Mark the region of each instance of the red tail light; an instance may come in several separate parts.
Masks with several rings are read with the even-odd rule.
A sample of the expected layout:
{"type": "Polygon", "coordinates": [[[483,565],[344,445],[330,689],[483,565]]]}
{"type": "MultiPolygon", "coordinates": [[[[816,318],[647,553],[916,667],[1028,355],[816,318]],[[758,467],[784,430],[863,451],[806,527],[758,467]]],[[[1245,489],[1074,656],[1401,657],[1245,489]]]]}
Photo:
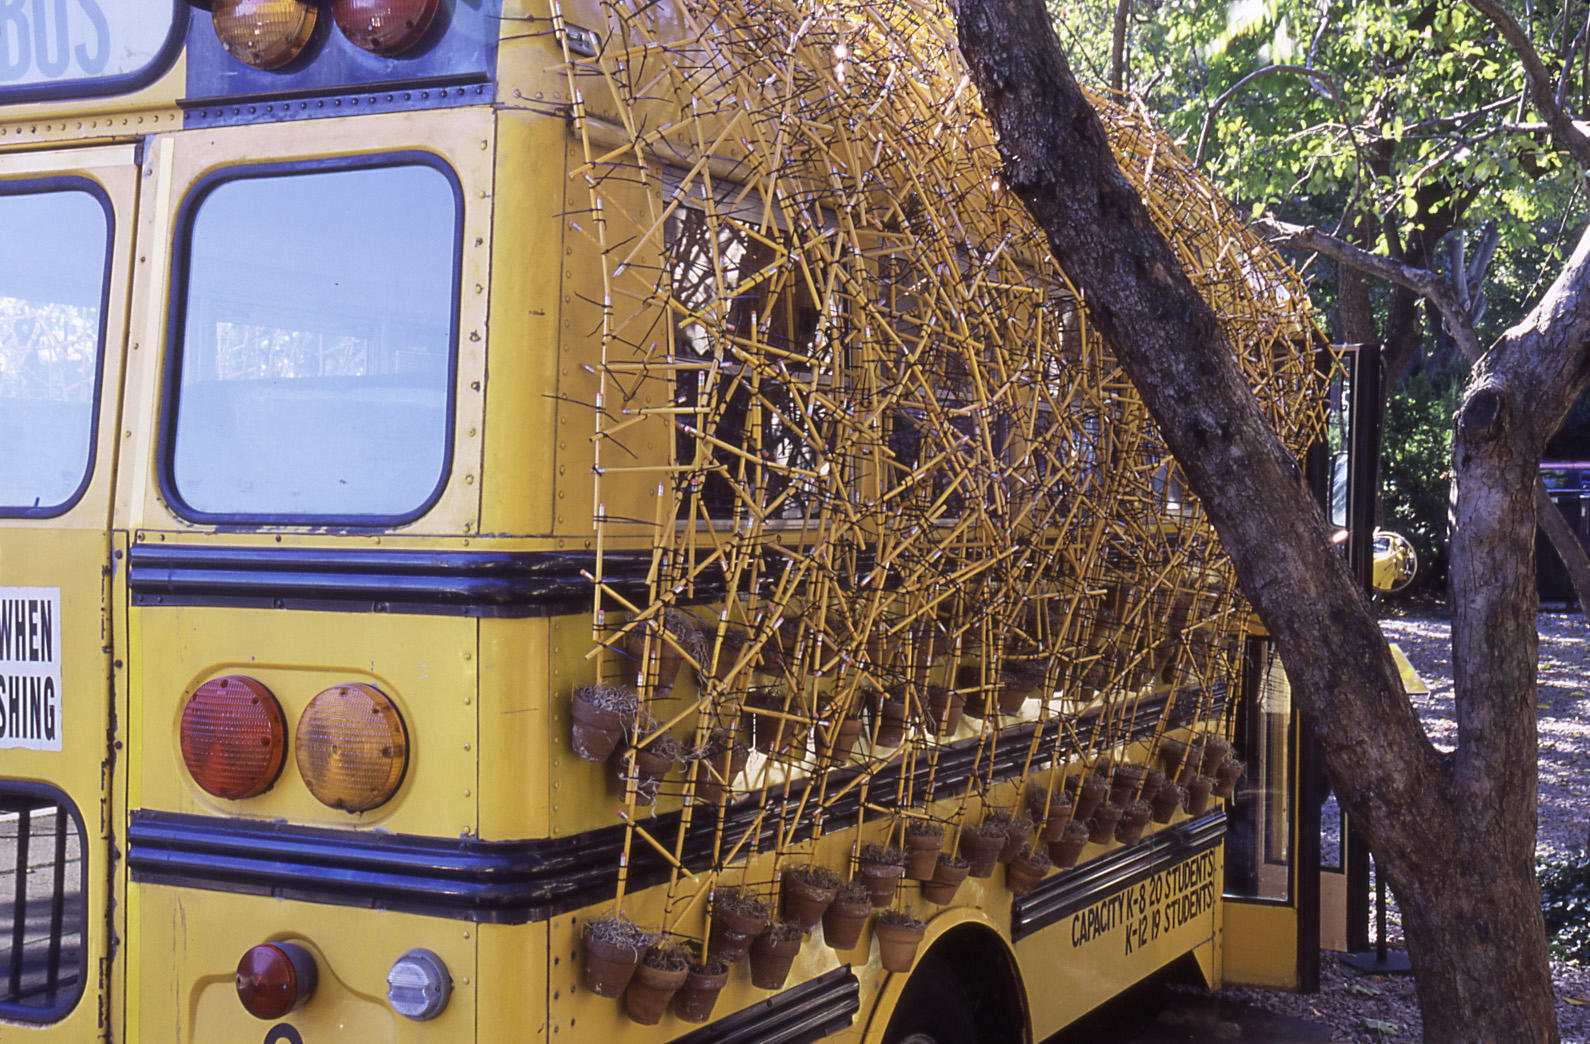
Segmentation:
{"type": "Polygon", "coordinates": [[[316,964],[311,954],[301,946],[283,942],[258,945],[247,951],[239,962],[236,975],[236,988],[241,1002],[249,1013],[260,1019],[275,1019],[283,1017],[307,1001],[314,992],[318,976],[316,964]]]}
{"type": "Polygon", "coordinates": [[[286,732],[284,714],[276,699],[261,683],[243,676],[228,676],[207,681],[192,694],[184,708],[180,728],[180,745],[184,763],[197,784],[210,795],[233,800],[256,796],[270,788],[279,774],[285,758],[286,732]]]}

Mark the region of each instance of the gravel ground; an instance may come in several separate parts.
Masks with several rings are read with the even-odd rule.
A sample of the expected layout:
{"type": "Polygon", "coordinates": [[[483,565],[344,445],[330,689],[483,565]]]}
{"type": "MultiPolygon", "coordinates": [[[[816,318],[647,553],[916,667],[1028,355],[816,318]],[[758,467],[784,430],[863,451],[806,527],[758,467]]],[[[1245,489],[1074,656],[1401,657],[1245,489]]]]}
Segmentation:
{"type": "MultiPolygon", "coordinates": [[[[1540,651],[1539,672],[1540,806],[1538,850],[1542,855],[1567,853],[1584,847],[1587,831],[1586,795],[1590,793],[1590,628],[1579,615],[1543,613],[1539,617],[1540,651]]],[[[1221,994],[1269,1010],[1331,1025],[1339,1042],[1419,1041],[1422,1027],[1410,976],[1349,976],[1331,953],[1323,955],[1321,992],[1309,996],[1232,988],[1221,994]]],[[[1430,695],[1413,698],[1434,743],[1449,750],[1455,739],[1449,618],[1442,613],[1393,614],[1382,623],[1389,639],[1399,644],[1431,689],[1430,695]]],[[[1562,1041],[1590,1044],[1590,969],[1554,961],[1553,972],[1562,1041]]],[[[1402,944],[1394,903],[1390,912],[1388,937],[1394,947],[1402,944]]]]}

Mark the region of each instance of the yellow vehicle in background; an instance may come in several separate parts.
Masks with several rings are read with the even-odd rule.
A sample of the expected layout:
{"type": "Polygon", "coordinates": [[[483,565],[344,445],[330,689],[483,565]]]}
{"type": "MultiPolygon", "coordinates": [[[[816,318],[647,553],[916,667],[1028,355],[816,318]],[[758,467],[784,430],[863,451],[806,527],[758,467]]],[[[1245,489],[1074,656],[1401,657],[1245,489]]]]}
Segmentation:
{"type": "MultiPolygon", "coordinates": [[[[1280,667],[1142,407],[1020,206],[1000,191],[992,140],[965,82],[944,10],[912,3],[650,5],[592,0],[146,0],[0,4],[0,872],[0,1024],[16,1041],[751,1040],[1039,1040],[1155,974],[1307,988],[1320,942],[1319,780],[1280,667]],[[859,910],[826,921],[797,900],[866,882],[859,910]]],[[[1300,287],[1149,125],[1101,100],[1118,151],[1227,323],[1288,442],[1322,474],[1322,356],[1300,287]]]]}

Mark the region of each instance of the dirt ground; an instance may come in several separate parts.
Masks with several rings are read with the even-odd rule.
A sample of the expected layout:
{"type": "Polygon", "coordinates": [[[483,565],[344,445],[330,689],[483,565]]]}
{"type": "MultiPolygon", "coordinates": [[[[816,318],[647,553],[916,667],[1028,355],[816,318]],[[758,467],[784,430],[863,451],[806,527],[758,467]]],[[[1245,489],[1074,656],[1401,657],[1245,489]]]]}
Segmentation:
{"type": "MultiPolygon", "coordinates": [[[[1540,755],[1540,813],[1537,849],[1541,854],[1563,854],[1584,847],[1590,820],[1590,694],[1590,625],[1577,614],[1543,612],[1539,617],[1540,644],[1538,706],[1540,755]]],[[[1322,989],[1317,995],[1293,995],[1258,990],[1226,989],[1220,995],[1276,1012],[1327,1024],[1334,1030],[1333,1041],[1419,1041],[1422,1029],[1410,976],[1353,976],[1328,952],[1322,959],[1322,989]]],[[[1382,623],[1389,639],[1399,644],[1432,690],[1414,701],[1435,744],[1449,750],[1455,736],[1449,618],[1430,612],[1404,614],[1392,612],[1382,623]]],[[[1590,969],[1554,961],[1553,974],[1562,1041],[1590,1044],[1590,969]]],[[[1395,948],[1402,944],[1393,902],[1388,935],[1395,948]]]]}

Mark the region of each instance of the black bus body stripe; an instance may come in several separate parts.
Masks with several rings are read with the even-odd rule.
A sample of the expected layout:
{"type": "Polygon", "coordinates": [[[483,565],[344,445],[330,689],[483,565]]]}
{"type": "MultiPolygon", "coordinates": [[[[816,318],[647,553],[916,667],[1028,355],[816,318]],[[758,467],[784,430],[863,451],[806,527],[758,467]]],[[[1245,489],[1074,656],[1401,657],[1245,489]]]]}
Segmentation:
{"type": "MultiPolygon", "coordinates": [[[[616,888],[626,826],[616,823],[566,837],[511,841],[434,838],[141,810],[132,814],[128,835],[128,863],[135,881],[281,897],[332,904],[374,907],[488,923],[523,923],[544,919],[609,899],[616,888]]],[[[930,801],[930,772],[937,792],[959,794],[974,777],[986,786],[1021,775],[1035,731],[1042,729],[1034,770],[1050,763],[1062,724],[1052,721],[1003,729],[993,750],[976,738],[945,746],[936,765],[918,764],[909,787],[902,788],[898,763],[874,772],[868,800],[882,805],[902,791],[930,801]]],[[[736,838],[751,828],[765,805],[758,848],[773,844],[786,820],[797,815],[812,778],[776,790],[751,793],[723,809],[723,832],[736,838]]],[[[681,862],[693,873],[711,868],[718,815],[697,807],[684,839],[681,862]]],[[[648,846],[631,847],[627,886],[636,891],[666,881],[672,867],[648,846]]],[[[1059,758],[1067,761],[1088,749],[1100,724],[1096,710],[1076,718],[1060,742],[1059,758]]],[[[1134,739],[1152,735],[1165,711],[1166,692],[1140,700],[1130,733],[1134,739]]],[[[859,813],[862,787],[855,787],[823,809],[826,819],[842,821],[859,813]]],[[[1183,689],[1168,714],[1172,724],[1189,722],[1199,693],[1183,689]]],[[[782,828],[787,841],[809,838],[814,825],[809,814],[782,828]]],[[[681,815],[675,810],[650,819],[652,833],[675,834],[681,815]]],[[[828,772],[828,792],[837,791],[865,770],[860,766],[828,772]]],[[[1224,701],[1218,693],[1203,699],[1208,714],[1218,714],[1224,701]]]]}
{"type": "Polygon", "coordinates": [[[1012,900],[1011,937],[1018,940],[1051,925],[1112,894],[1220,844],[1225,836],[1226,818],[1224,810],[1216,810],[1154,834],[1135,845],[1124,847],[1072,870],[1050,876],[1026,896],[1012,900]]]}
{"type": "Polygon", "coordinates": [[[849,1027],[860,1008],[860,983],[847,965],[815,978],[674,1039],[673,1044],[741,1044],[752,1040],[760,1044],[808,1044],[849,1027]]]}

